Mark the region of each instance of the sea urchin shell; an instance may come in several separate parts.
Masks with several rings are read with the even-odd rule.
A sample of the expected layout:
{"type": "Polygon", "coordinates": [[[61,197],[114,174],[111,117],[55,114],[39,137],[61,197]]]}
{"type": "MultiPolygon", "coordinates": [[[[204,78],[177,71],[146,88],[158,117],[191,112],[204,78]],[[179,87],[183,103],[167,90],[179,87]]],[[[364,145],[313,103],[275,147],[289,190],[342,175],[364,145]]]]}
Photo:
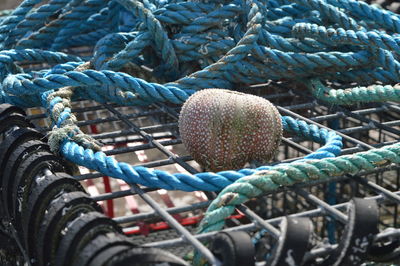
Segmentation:
{"type": "Polygon", "coordinates": [[[263,162],[270,160],[278,148],[282,135],[282,121],[276,108],[266,99],[256,96],[237,92],[219,89],[207,89],[195,93],[183,104],[179,119],[179,129],[183,144],[195,160],[208,171],[221,171],[242,168],[248,162],[255,160],[263,162]]]}

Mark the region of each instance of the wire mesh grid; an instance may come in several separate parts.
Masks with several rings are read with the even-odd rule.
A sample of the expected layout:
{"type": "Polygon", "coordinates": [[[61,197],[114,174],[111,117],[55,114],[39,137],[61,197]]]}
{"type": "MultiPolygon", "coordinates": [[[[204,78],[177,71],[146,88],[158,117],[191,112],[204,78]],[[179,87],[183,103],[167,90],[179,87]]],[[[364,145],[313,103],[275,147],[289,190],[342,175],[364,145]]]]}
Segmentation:
{"type": "MultiPolygon", "coordinates": [[[[275,193],[260,197],[238,207],[236,213],[227,220],[227,231],[243,230],[251,234],[260,229],[265,229],[273,239],[277,239],[280,233],[278,226],[284,216],[303,217],[310,217],[313,221],[317,239],[324,242],[323,246],[316,247],[307,254],[309,259],[328,253],[335,249],[347,219],[345,211],[352,197],[371,198],[377,200],[380,208],[380,233],[375,237],[377,241],[389,238],[399,238],[400,175],[399,166],[390,165],[371,171],[367,171],[355,176],[341,176],[329,181],[321,181],[282,188],[275,193]]],[[[134,185],[129,186],[122,181],[108,178],[99,173],[80,168],[80,174],[74,177],[83,183],[92,197],[102,205],[108,215],[123,227],[125,233],[133,238],[136,243],[146,246],[166,249],[180,256],[184,256],[194,249],[198,250],[214,264],[218,261],[200,241],[209,240],[217,233],[195,234],[196,227],[209,203],[215,197],[215,193],[167,191],[154,188],[144,188],[134,185]]],[[[74,111],[77,115],[81,129],[93,136],[104,144],[103,150],[106,154],[134,165],[165,170],[171,172],[183,172],[196,173],[202,170],[185,150],[179,136],[178,121],[180,107],[175,105],[155,104],[148,107],[129,107],[83,101],[75,104],[74,111]]],[[[328,106],[316,101],[303,88],[284,82],[252,86],[242,91],[264,97],[276,105],[281,114],[299,118],[316,125],[333,129],[344,138],[342,154],[350,154],[398,142],[400,135],[400,105],[390,102],[349,107],[328,106]]],[[[278,152],[271,164],[294,161],[317,149],[321,145],[285,134],[278,152]]],[[[49,129],[44,119],[46,115],[38,109],[31,109],[28,118],[44,132],[49,129]]],[[[248,167],[258,166],[255,162],[248,167]]]]}

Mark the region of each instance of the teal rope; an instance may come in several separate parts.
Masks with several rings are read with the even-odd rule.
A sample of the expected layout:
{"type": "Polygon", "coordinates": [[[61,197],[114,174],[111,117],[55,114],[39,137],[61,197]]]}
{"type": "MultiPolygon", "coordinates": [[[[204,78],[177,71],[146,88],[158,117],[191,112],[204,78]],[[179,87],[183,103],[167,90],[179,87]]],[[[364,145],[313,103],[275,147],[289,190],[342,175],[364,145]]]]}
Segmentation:
{"type": "Polygon", "coordinates": [[[292,31],[295,36],[300,38],[311,37],[320,40],[327,40],[337,45],[342,44],[346,44],[359,45],[369,49],[372,47],[379,49],[384,49],[396,52],[396,54],[400,54],[400,38],[396,36],[396,37],[381,32],[371,31],[360,31],[346,30],[342,28],[326,28],[326,27],[313,24],[303,23],[298,23],[293,27],[292,31]]]}
{"type": "Polygon", "coordinates": [[[366,87],[358,87],[346,89],[330,89],[323,85],[320,80],[316,79],[312,79],[304,82],[315,97],[323,101],[339,105],[348,105],[360,103],[373,102],[384,102],[389,101],[400,102],[400,85],[393,85],[395,86],[387,85],[384,86],[380,85],[373,85],[366,87]]]}
{"type": "Polygon", "coordinates": [[[270,170],[262,171],[240,179],[222,190],[214,201],[210,205],[199,227],[198,233],[203,233],[220,230],[222,229],[225,223],[225,219],[231,215],[235,210],[235,206],[244,203],[253,198],[263,194],[272,192],[283,186],[289,186],[298,183],[309,182],[319,180],[329,180],[330,177],[341,176],[348,174],[356,174],[364,170],[371,170],[393,163],[400,164],[400,144],[398,143],[393,145],[389,145],[378,149],[373,149],[365,152],[361,152],[350,155],[346,155],[335,158],[326,158],[318,160],[310,160],[299,162],[295,162],[287,165],[274,167],[270,170]]]}

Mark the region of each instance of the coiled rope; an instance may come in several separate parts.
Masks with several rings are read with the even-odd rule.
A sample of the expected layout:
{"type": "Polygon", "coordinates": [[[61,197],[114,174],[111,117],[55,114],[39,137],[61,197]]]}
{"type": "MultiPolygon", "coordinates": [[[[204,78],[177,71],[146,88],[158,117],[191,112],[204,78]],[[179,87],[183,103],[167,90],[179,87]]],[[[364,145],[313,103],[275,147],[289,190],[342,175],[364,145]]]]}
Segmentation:
{"type": "MultiPolygon", "coordinates": [[[[146,105],[156,102],[182,103],[195,91],[210,87],[232,89],[241,84],[254,84],[283,78],[306,84],[317,98],[340,104],[349,104],[367,100],[364,89],[353,89],[334,93],[323,85],[324,80],[335,81],[349,87],[354,83],[372,86],[377,82],[393,84],[400,80],[399,73],[397,34],[400,28],[400,20],[397,15],[354,0],[322,0],[216,1],[192,2],[177,0],[108,0],[53,0],[39,6],[42,0],[26,0],[0,23],[0,101],[26,107],[41,106],[46,108],[53,123],[53,129],[48,137],[51,148],[69,160],[108,175],[133,183],[168,189],[218,191],[239,179],[269,168],[246,169],[216,173],[184,174],[172,174],[119,162],[99,151],[101,144],[82,132],[76,125],[76,118],[71,111],[71,102],[77,99],[89,99],[102,103],[111,102],[123,105],[146,105]],[[76,48],[82,45],[91,49],[85,52],[76,48]],[[45,63],[39,70],[34,67],[38,63],[45,63]]],[[[283,117],[284,129],[295,134],[324,145],[306,159],[318,159],[340,155],[341,139],[336,134],[288,117],[283,117]]],[[[397,94],[391,92],[388,85],[383,93],[381,87],[375,87],[376,93],[368,101],[397,100],[397,94]]]]}

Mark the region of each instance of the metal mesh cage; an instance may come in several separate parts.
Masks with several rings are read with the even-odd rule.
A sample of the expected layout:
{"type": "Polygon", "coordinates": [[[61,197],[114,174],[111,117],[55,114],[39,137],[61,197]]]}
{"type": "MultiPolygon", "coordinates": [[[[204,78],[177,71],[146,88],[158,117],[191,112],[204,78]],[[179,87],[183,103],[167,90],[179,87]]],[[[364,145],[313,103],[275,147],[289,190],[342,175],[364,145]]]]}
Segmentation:
{"type": "MultiPolygon", "coordinates": [[[[279,237],[280,232],[277,228],[284,216],[313,218],[315,244],[305,258],[310,259],[327,254],[337,247],[349,218],[345,211],[353,197],[374,199],[379,203],[380,221],[380,233],[375,236],[376,242],[399,238],[400,174],[398,165],[387,165],[375,170],[362,172],[358,175],[339,176],[331,180],[313,182],[280,189],[278,192],[253,199],[245,205],[239,206],[236,212],[227,222],[226,231],[245,231],[252,234],[263,228],[270,232],[275,228],[275,235],[268,243],[279,237]]],[[[141,188],[135,185],[130,186],[122,181],[111,179],[101,174],[81,168],[80,174],[74,177],[82,182],[95,200],[101,203],[107,214],[123,227],[124,232],[137,243],[149,247],[157,247],[168,250],[179,256],[185,256],[195,249],[207,249],[194,240],[210,240],[217,232],[195,235],[196,227],[211,199],[215,197],[214,193],[167,191],[154,188],[141,188]]],[[[103,143],[105,154],[114,156],[119,160],[142,166],[174,172],[184,172],[195,173],[202,170],[192,159],[185,150],[179,137],[178,124],[179,106],[159,104],[154,104],[148,107],[128,107],[90,102],[77,102],[74,109],[80,121],[77,125],[103,143]]],[[[400,138],[400,105],[391,102],[345,107],[331,106],[318,102],[300,87],[286,82],[279,82],[243,88],[243,91],[264,97],[276,105],[281,114],[299,118],[321,127],[329,127],[342,137],[344,146],[341,154],[350,154],[394,143],[400,138]]],[[[321,145],[285,134],[272,164],[295,161],[316,149],[321,145]]],[[[49,128],[44,119],[46,115],[39,110],[30,110],[29,119],[45,133],[49,128]]]]}

